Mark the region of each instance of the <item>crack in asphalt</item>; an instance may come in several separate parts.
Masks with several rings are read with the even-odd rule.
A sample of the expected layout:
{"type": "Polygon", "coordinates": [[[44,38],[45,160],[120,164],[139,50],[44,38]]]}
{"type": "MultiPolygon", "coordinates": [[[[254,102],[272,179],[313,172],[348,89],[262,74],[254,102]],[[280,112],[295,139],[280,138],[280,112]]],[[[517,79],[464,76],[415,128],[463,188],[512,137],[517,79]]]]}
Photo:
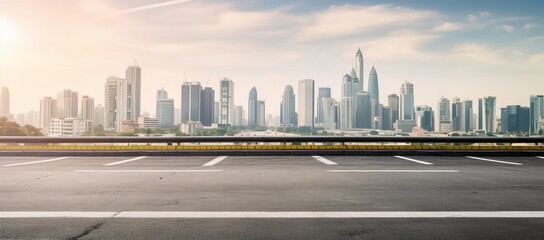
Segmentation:
{"type": "MultiPolygon", "coordinates": [[[[74,237],[71,237],[67,239],[69,240],[75,240],[80,239],[88,235],[93,231],[94,231],[98,229],[102,226],[104,222],[100,222],[86,229],[80,234],[74,237]]],[[[116,213],[116,215],[118,214],[120,213],[116,213]]]]}

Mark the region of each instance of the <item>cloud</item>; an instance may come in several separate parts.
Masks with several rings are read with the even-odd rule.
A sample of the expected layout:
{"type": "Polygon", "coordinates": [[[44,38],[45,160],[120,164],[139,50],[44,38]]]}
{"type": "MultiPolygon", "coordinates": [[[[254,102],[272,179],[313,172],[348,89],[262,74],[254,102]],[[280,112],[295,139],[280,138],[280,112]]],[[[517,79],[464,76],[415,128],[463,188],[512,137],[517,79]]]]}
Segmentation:
{"type": "Polygon", "coordinates": [[[463,25],[462,25],[459,23],[445,22],[441,24],[433,28],[432,27],[432,31],[437,32],[444,32],[455,31],[463,29],[463,25]]]}
{"type": "Polygon", "coordinates": [[[360,45],[365,49],[365,55],[367,55],[374,59],[387,59],[392,60],[409,59],[413,60],[420,59],[427,59],[433,57],[433,55],[423,50],[425,44],[439,36],[408,30],[399,30],[390,33],[388,35],[364,42],[360,45]]]}
{"type": "Polygon", "coordinates": [[[509,33],[514,31],[515,28],[512,26],[504,24],[505,25],[500,26],[500,29],[504,31],[509,32],[509,33]]]}
{"type": "Polygon", "coordinates": [[[433,12],[413,10],[405,8],[396,7],[389,5],[365,6],[343,5],[345,6],[334,6],[328,9],[313,14],[309,16],[312,20],[311,24],[301,29],[299,36],[305,40],[330,39],[364,33],[379,30],[384,30],[401,27],[409,27],[416,23],[422,23],[429,19],[437,16],[433,12]]]}
{"type": "Polygon", "coordinates": [[[501,55],[496,51],[492,50],[489,46],[483,44],[473,43],[463,43],[463,44],[455,46],[452,51],[452,55],[459,57],[463,59],[487,64],[500,64],[505,62],[501,55]]]}
{"type": "Polygon", "coordinates": [[[483,19],[485,19],[491,16],[491,13],[487,11],[483,11],[475,14],[469,14],[466,18],[467,21],[471,23],[475,23],[483,19]]]}

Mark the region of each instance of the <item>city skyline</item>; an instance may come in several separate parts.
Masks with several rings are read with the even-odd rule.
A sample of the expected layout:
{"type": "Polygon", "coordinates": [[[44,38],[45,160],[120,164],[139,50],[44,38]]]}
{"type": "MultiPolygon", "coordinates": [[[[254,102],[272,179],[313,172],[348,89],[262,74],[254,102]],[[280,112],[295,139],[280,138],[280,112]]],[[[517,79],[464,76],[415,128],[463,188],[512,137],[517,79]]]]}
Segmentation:
{"type": "MultiPolygon", "coordinates": [[[[434,106],[436,100],[441,96],[475,100],[483,96],[497,96],[497,106],[512,104],[528,105],[527,96],[540,94],[544,88],[541,78],[544,74],[539,64],[544,60],[544,48],[538,44],[543,35],[542,18],[534,11],[540,3],[536,0],[527,5],[506,2],[491,6],[471,3],[471,8],[458,4],[453,9],[439,3],[424,6],[418,1],[409,4],[392,1],[385,4],[323,1],[293,4],[282,2],[262,4],[244,4],[240,2],[202,1],[180,1],[167,7],[152,7],[134,8],[162,2],[145,0],[131,3],[116,1],[74,1],[69,4],[59,1],[38,8],[35,19],[26,17],[24,1],[2,2],[0,13],[3,37],[0,73],[0,84],[9,87],[12,97],[12,113],[22,113],[38,109],[38,101],[45,96],[53,96],[61,89],[72,89],[80,94],[94,97],[96,104],[105,104],[102,90],[98,83],[110,75],[121,75],[119,70],[125,67],[135,58],[144,69],[142,88],[147,89],[154,85],[170,91],[178,109],[180,100],[179,85],[185,81],[200,81],[203,86],[217,88],[219,80],[226,77],[236,81],[238,100],[254,86],[268,91],[260,93],[260,98],[268,103],[267,112],[278,113],[283,87],[305,78],[315,79],[315,88],[332,87],[331,97],[338,99],[340,94],[336,81],[353,67],[353,50],[361,47],[365,65],[362,82],[366,86],[369,69],[374,65],[380,74],[380,102],[386,102],[386,96],[398,92],[398,85],[407,80],[418,86],[428,86],[434,90],[415,97],[416,105],[434,106]],[[344,28],[331,28],[330,23],[343,16],[360,21],[347,21],[344,28]],[[160,17],[184,13],[188,19],[166,22],[160,17]],[[73,21],[67,21],[54,13],[68,10],[74,15],[73,21]],[[518,83],[508,88],[489,88],[497,83],[506,84],[514,80],[518,83]],[[198,29],[186,27],[189,21],[203,25],[198,29]],[[57,39],[68,33],[79,36],[73,39],[57,39]],[[122,30],[126,23],[141,27],[122,30]],[[250,24],[239,21],[247,18],[255,19],[250,24]],[[207,33],[220,26],[223,32],[207,33]],[[171,32],[183,26],[183,34],[171,32]],[[245,40],[245,45],[236,44],[242,36],[245,40]],[[371,21],[371,16],[380,16],[379,20],[371,21]],[[51,34],[46,34],[39,29],[49,29],[51,34]],[[213,12],[220,12],[219,16],[212,18],[213,12]],[[209,20],[195,15],[210,16],[209,20]],[[56,28],[42,28],[53,24],[56,28]],[[269,44],[272,39],[278,44],[269,44]]],[[[155,113],[154,91],[142,91],[142,112],[155,113]]],[[[237,101],[233,103],[247,108],[245,101],[237,101]]]]}

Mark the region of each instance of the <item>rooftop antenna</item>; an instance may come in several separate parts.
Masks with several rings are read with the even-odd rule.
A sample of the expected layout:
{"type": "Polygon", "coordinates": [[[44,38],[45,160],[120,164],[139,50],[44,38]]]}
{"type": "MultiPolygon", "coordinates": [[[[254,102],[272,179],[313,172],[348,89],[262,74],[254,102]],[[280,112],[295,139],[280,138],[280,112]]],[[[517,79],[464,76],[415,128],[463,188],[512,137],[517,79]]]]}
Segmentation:
{"type": "Polygon", "coordinates": [[[187,82],[187,77],[185,71],[184,74],[185,82],[187,82]]]}

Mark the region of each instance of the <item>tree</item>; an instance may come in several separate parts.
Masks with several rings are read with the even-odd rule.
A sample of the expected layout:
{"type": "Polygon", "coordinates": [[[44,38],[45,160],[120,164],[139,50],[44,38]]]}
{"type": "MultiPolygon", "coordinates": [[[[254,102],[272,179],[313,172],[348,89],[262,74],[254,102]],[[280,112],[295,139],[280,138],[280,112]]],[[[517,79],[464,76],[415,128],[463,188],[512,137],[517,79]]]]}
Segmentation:
{"type": "Polygon", "coordinates": [[[542,136],[544,135],[544,130],[542,129],[539,130],[539,135],[542,136]]]}
{"type": "Polygon", "coordinates": [[[41,129],[35,127],[30,125],[24,125],[22,128],[23,132],[28,136],[43,136],[42,132],[41,134],[41,129]]]}
{"type": "Polygon", "coordinates": [[[8,121],[8,119],[4,117],[0,118],[0,135],[3,136],[25,136],[27,135],[23,130],[18,124],[14,122],[8,121]]]}

